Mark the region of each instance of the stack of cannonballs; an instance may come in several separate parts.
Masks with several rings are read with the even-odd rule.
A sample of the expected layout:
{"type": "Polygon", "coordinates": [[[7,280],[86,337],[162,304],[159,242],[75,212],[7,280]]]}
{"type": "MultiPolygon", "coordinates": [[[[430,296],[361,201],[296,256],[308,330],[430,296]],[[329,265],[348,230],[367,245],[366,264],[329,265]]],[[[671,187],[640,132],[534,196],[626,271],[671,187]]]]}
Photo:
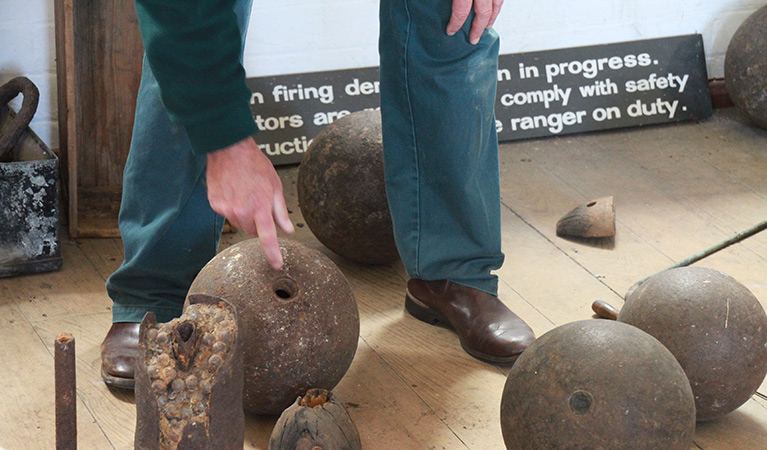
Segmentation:
{"type": "Polygon", "coordinates": [[[767,374],[767,315],[759,302],[747,288],[731,277],[715,270],[696,267],[685,267],[665,271],[648,279],[629,295],[617,321],[593,320],[572,323],[556,328],[540,337],[519,358],[509,374],[502,398],[501,419],[504,440],[508,449],[576,448],[690,449],[696,421],[715,419],[735,410],[753,395],[767,374]]]}

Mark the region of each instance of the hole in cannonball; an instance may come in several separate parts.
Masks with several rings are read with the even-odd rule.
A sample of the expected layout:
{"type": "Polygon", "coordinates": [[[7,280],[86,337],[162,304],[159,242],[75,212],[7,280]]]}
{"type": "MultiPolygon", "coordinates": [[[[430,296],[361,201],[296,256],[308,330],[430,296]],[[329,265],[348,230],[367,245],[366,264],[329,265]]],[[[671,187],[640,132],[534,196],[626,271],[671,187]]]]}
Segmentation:
{"type": "Polygon", "coordinates": [[[279,278],[274,284],[274,292],[277,297],[283,300],[289,300],[293,298],[297,295],[298,291],[298,287],[294,280],[287,278],[279,278]]]}
{"type": "Polygon", "coordinates": [[[191,337],[194,331],[194,325],[190,322],[185,322],[178,327],[178,331],[179,335],[184,342],[187,342],[191,337]]]}
{"type": "Polygon", "coordinates": [[[593,202],[589,202],[586,206],[588,207],[592,207],[595,206],[597,202],[595,201],[591,201],[593,202]]]}
{"type": "Polygon", "coordinates": [[[569,402],[570,409],[577,415],[583,415],[589,413],[593,404],[593,398],[590,393],[583,391],[575,391],[571,396],[569,402]]]}

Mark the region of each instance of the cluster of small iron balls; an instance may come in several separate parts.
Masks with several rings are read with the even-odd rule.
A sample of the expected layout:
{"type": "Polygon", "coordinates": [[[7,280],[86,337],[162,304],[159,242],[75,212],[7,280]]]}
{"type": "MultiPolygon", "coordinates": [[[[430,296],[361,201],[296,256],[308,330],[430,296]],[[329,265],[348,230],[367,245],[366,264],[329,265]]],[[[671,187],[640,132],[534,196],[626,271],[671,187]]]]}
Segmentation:
{"type": "Polygon", "coordinates": [[[235,334],[235,316],[228,309],[206,304],[194,304],[187,308],[184,315],[167,323],[162,323],[151,326],[146,333],[147,345],[151,353],[147,359],[147,374],[150,380],[151,388],[157,399],[158,406],[171,427],[178,424],[178,432],[182,431],[184,423],[192,420],[203,423],[207,422],[206,412],[213,380],[219,369],[228,358],[235,334]],[[178,349],[185,344],[192,346],[194,351],[187,352],[178,349]]]}

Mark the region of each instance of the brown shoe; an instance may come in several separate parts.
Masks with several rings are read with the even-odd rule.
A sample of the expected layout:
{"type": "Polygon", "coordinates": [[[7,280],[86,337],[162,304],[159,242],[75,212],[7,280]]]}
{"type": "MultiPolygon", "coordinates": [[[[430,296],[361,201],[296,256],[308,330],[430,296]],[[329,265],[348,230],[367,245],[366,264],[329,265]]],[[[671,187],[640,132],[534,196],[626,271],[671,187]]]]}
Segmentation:
{"type": "Polygon", "coordinates": [[[107,385],[125,389],[134,389],[134,374],[135,360],[138,353],[139,332],[140,324],[129,322],[113,323],[101,346],[101,356],[102,364],[101,368],[102,378],[107,385]]]}
{"type": "Polygon", "coordinates": [[[420,320],[435,325],[442,325],[455,330],[465,351],[476,358],[487,362],[505,364],[512,363],[535,339],[534,333],[526,323],[506,307],[497,297],[482,291],[448,281],[428,281],[412,278],[408,283],[405,307],[409,313],[420,320]]]}

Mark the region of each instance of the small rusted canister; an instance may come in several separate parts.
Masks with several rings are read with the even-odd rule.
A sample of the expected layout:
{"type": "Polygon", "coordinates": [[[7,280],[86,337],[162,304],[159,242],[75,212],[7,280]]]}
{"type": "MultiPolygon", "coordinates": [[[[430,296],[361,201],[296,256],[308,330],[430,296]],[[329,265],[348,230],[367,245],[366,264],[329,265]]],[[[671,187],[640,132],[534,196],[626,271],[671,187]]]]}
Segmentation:
{"type": "Polygon", "coordinates": [[[362,447],[357,429],[342,402],[331,392],[324,389],[310,389],[305,395],[297,398],[294,404],[285,410],[276,423],[269,442],[269,450],[361,450],[362,447]]]}

